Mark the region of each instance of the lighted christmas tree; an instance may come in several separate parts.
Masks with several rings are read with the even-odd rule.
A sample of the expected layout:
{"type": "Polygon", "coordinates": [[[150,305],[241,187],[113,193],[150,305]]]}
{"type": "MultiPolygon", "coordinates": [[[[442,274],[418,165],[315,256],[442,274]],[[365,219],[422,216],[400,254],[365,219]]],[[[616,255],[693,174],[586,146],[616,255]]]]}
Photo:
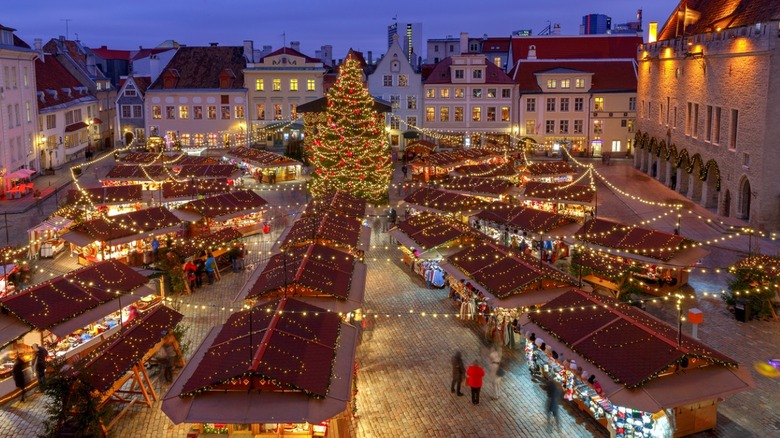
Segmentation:
{"type": "Polygon", "coordinates": [[[374,108],[374,100],[363,83],[360,63],[350,54],[340,69],[339,77],[327,95],[327,106],[324,119],[317,127],[312,141],[311,156],[314,169],[310,183],[310,188],[315,196],[335,190],[341,190],[363,198],[371,202],[381,202],[386,200],[392,173],[391,152],[384,133],[384,115],[379,114],[374,108]]]}

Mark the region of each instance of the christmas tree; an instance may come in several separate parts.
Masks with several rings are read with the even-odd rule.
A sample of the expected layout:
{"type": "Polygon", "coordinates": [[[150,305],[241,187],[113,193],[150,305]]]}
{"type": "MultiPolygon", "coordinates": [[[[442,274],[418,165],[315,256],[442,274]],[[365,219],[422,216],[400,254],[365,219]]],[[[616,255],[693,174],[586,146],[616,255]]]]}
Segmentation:
{"type": "Polygon", "coordinates": [[[363,82],[362,70],[359,62],[350,54],[340,69],[339,76],[335,84],[327,93],[327,106],[323,121],[317,127],[313,137],[311,155],[314,170],[310,183],[310,188],[315,196],[337,190],[341,190],[377,203],[386,200],[392,173],[391,152],[384,133],[384,115],[379,114],[374,108],[374,101],[363,82]]]}

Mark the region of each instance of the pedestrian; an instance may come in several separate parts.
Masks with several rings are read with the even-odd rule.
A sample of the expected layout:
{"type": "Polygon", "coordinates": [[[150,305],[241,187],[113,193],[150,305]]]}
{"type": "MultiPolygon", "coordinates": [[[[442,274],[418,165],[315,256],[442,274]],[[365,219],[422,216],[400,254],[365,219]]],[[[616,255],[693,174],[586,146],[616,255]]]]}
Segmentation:
{"type": "Polygon", "coordinates": [[[212,253],[208,251],[207,256],[204,264],[205,266],[204,268],[208,278],[209,285],[213,285],[216,275],[217,268],[215,259],[212,253]]]}
{"type": "Polygon", "coordinates": [[[177,353],[173,345],[173,341],[168,337],[163,345],[163,349],[165,353],[165,357],[163,365],[164,377],[167,383],[172,383],[173,379],[173,372],[177,358],[177,353]]]}
{"type": "Polygon", "coordinates": [[[188,281],[190,290],[195,290],[197,277],[196,278],[197,267],[191,260],[187,260],[184,265],[183,270],[188,281]]]}
{"type": "Polygon", "coordinates": [[[465,366],[463,361],[461,352],[457,351],[454,355],[452,359],[452,374],[451,389],[451,393],[455,393],[457,389],[457,396],[461,396],[465,395],[461,392],[461,384],[464,379],[465,375],[465,366]]]}
{"type": "Polygon", "coordinates": [[[557,384],[554,380],[550,379],[545,384],[545,388],[547,395],[547,431],[550,432],[552,427],[552,422],[551,417],[554,417],[557,429],[560,430],[560,421],[558,412],[559,408],[559,403],[561,395],[561,391],[557,384]]]}
{"type": "Polygon", "coordinates": [[[234,243],[230,251],[229,255],[231,260],[233,271],[235,273],[239,272],[240,258],[241,251],[237,243],[234,243]]]}
{"type": "Polygon", "coordinates": [[[675,171],[671,174],[670,181],[670,188],[673,190],[677,189],[676,188],[677,179],[677,175],[675,171]]]}
{"type": "Polygon", "coordinates": [[[489,362],[489,369],[491,378],[495,378],[501,362],[501,351],[494,346],[491,350],[488,356],[489,362]]]}
{"type": "Polygon", "coordinates": [[[494,391],[493,400],[497,400],[501,395],[501,391],[503,379],[505,375],[505,370],[500,364],[496,371],[496,373],[493,379],[493,389],[494,391]]]}
{"type": "Polygon", "coordinates": [[[25,387],[26,385],[24,371],[24,365],[25,365],[20,353],[17,352],[16,360],[12,369],[12,373],[15,385],[21,392],[21,401],[24,402],[25,400],[25,387]]]}
{"type": "Polygon", "coordinates": [[[158,253],[159,251],[160,243],[156,237],[154,237],[151,243],[153,259],[153,262],[157,262],[158,253]]]}
{"type": "Polygon", "coordinates": [[[46,360],[48,356],[48,351],[44,347],[37,344],[33,344],[32,347],[34,351],[33,366],[38,382],[40,388],[43,389],[46,384],[46,360]]]}
{"type": "Polygon", "coordinates": [[[204,261],[202,257],[199,257],[194,260],[195,269],[196,267],[195,274],[195,287],[199,288],[202,287],[203,283],[202,277],[205,272],[205,265],[204,261]]]}
{"type": "Polygon", "coordinates": [[[408,171],[408,169],[406,165],[403,165],[401,169],[404,179],[405,180],[406,180],[408,171]]]}
{"type": "Polygon", "coordinates": [[[473,405],[478,405],[480,392],[482,386],[485,373],[484,369],[478,364],[478,360],[475,359],[466,371],[467,380],[467,384],[471,389],[471,397],[473,405]]]}

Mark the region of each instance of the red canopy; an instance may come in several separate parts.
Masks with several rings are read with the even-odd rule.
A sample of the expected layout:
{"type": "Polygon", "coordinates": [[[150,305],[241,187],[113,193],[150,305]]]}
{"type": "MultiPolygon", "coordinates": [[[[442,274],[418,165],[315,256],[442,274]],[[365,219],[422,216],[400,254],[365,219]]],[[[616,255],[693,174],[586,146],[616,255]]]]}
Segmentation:
{"type": "Polygon", "coordinates": [[[486,203],[474,197],[423,187],[409,195],[404,200],[403,202],[444,212],[460,212],[481,209],[486,203]]]}
{"type": "Polygon", "coordinates": [[[104,179],[107,180],[122,180],[143,181],[164,179],[169,176],[163,166],[159,165],[139,165],[129,164],[125,165],[121,164],[115,166],[109,171],[104,179]]]}
{"type": "Polygon", "coordinates": [[[456,168],[455,171],[466,176],[491,178],[489,177],[508,177],[515,176],[517,173],[515,168],[511,163],[495,164],[489,164],[486,163],[482,164],[463,166],[456,168]]]}
{"type": "Polygon", "coordinates": [[[142,185],[137,184],[129,185],[110,186],[77,190],[69,190],[68,195],[68,204],[85,203],[90,203],[101,205],[138,202],[142,200],[142,185]]]}
{"type": "Polygon", "coordinates": [[[503,179],[476,177],[452,177],[445,183],[441,184],[441,188],[454,191],[480,194],[501,195],[506,194],[516,187],[513,183],[507,180],[503,179]]]}
{"type": "Polygon", "coordinates": [[[336,191],[331,193],[325,194],[313,200],[306,208],[305,214],[310,214],[319,211],[335,211],[350,216],[361,218],[365,216],[367,204],[363,199],[341,191],[336,191]]]}
{"type": "Polygon", "coordinates": [[[316,213],[304,216],[299,220],[295,222],[282,241],[281,248],[312,243],[320,241],[327,244],[357,248],[361,238],[362,223],[359,219],[331,211],[323,213],[316,213]]]}
{"type": "Polygon", "coordinates": [[[239,231],[232,227],[228,227],[207,235],[199,236],[194,239],[186,241],[185,244],[177,245],[176,249],[178,254],[185,258],[195,255],[202,250],[212,250],[224,244],[240,238],[243,236],[239,231]]]}
{"type": "Polygon", "coordinates": [[[83,222],[71,228],[69,232],[63,235],[64,240],[70,241],[77,240],[76,244],[86,242],[86,240],[115,242],[124,238],[167,229],[177,226],[182,222],[165,207],[153,207],[151,208],[113,216],[108,219],[103,217],[89,221],[83,222]],[[66,236],[80,234],[79,238],[69,240],[66,236]]]}
{"type": "Polygon", "coordinates": [[[189,165],[183,165],[177,175],[178,178],[225,178],[232,179],[240,175],[240,171],[234,165],[224,164],[193,164],[189,165]]]}
{"type": "Polygon", "coordinates": [[[216,193],[220,193],[229,192],[233,187],[227,184],[227,179],[196,179],[194,180],[188,180],[181,182],[164,182],[162,185],[162,192],[163,198],[178,198],[195,197],[201,195],[208,195],[216,193]]]}
{"type": "Polygon", "coordinates": [[[249,163],[256,167],[264,168],[265,167],[276,167],[288,165],[300,165],[301,163],[286,156],[263,150],[255,149],[244,147],[238,147],[230,150],[227,154],[228,157],[232,157],[249,163]]]}
{"type": "Polygon", "coordinates": [[[558,214],[520,206],[516,206],[504,203],[494,202],[486,207],[484,210],[475,216],[478,219],[518,228],[525,231],[536,233],[546,233],[554,229],[567,224],[574,223],[573,219],[558,214]]]}
{"type": "Polygon", "coordinates": [[[588,204],[593,203],[595,195],[595,188],[588,185],[568,185],[562,186],[558,184],[533,181],[529,181],[525,184],[523,195],[526,198],[532,198],[567,203],[575,202],[588,204]]]}
{"type": "Polygon", "coordinates": [[[548,176],[574,174],[576,172],[573,166],[567,162],[561,161],[538,161],[530,164],[525,168],[524,173],[534,176],[548,176]]]}
{"type": "Polygon", "coordinates": [[[686,246],[690,246],[692,242],[679,235],[624,224],[598,218],[586,222],[575,235],[577,239],[590,243],[616,249],[627,252],[646,256],[654,259],[666,261],[671,259],[686,246]]]}
{"type": "Polygon", "coordinates": [[[243,190],[212,196],[187,203],[176,210],[197,212],[200,216],[215,219],[222,217],[224,219],[238,215],[251,213],[268,204],[266,200],[252,190],[243,190]]]}
{"type": "Polygon", "coordinates": [[[400,230],[416,243],[421,250],[434,248],[458,238],[465,234],[469,234],[455,223],[444,219],[437,215],[423,212],[397,224],[396,228],[400,230]]]}

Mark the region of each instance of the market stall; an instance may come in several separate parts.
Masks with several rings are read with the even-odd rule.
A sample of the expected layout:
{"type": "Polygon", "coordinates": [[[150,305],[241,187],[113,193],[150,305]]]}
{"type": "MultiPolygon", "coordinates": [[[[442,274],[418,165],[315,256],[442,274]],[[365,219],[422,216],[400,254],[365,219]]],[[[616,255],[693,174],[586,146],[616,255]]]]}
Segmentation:
{"type": "Polygon", "coordinates": [[[304,214],[309,214],[318,212],[331,211],[337,212],[349,216],[361,219],[366,215],[367,202],[363,199],[342,191],[336,191],[331,193],[325,194],[312,200],[306,207],[304,214]]]}
{"type": "Polygon", "coordinates": [[[461,149],[453,151],[438,152],[423,156],[419,156],[411,161],[409,164],[411,171],[412,179],[425,182],[445,179],[449,173],[459,167],[472,165],[485,164],[497,165],[505,162],[505,157],[484,149],[461,149]]]}
{"type": "Polygon", "coordinates": [[[124,164],[143,164],[147,165],[155,163],[170,166],[195,165],[200,165],[217,164],[219,160],[206,156],[195,156],[186,154],[164,155],[159,153],[143,152],[132,152],[121,157],[118,161],[124,164]]]}
{"type": "Polygon", "coordinates": [[[594,214],[596,207],[596,197],[595,186],[587,185],[568,184],[564,185],[534,181],[528,181],[522,187],[521,202],[530,207],[540,210],[556,213],[583,221],[594,214]]]}
{"type": "Polygon", "coordinates": [[[84,265],[88,265],[102,260],[117,259],[132,266],[138,266],[152,263],[152,251],[151,242],[156,237],[163,247],[163,242],[167,241],[166,235],[177,236],[181,231],[181,220],[163,206],[150,208],[105,218],[99,218],[84,222],[74,226],[67,232],[62,235],[62,239],[70,243],[71,253],[78,254],[78,263],[84,265]]]}
{"type": "Polygon", "coordinates": [[[685,436],[716,428],[718,404],[727,397],[755,387],[750,372],[734,360],[688,336],[637,308],[607,297],[598,297],[580,290],[572,289],[549,302],[539,310],[528,313],[521,318],[521,331],[527,336],[526,353],[531,368],[553,380],[562,387],[565,399],[591,415],[616,438],[649,437],[669,438],[685,436]]]}
{"type": "Polygon", "coordinates": [[[497,178],[506,179],[516,183],[520,180],[518,170],[511,161],[499,164],[482,164],[462,166],[455,168],[450,174],[453,176],[475,177],[484,178],[497,178]]]}
{"type": "Polygon", "coordinates": [[[176,204],[203,198],[210,195],[226,193],[231,191],[234,186],[228,183],[228,179],[219,178],[217,179],[191,179],[181,182],[169,181],[163,182],[160,189],[152,193],[155,204],[176,204]]]}
{"type": "Polygon", "coordinates": [[[429,155],[434,152],[437,147],[435,143],[425,140],[410,140],[407,144],[404,150],[405,158],[405,162],[411,161],[418,157],[425,157],[429,155]]]}
{"type": "Polygon", "coordinates": [[[568,183],[573,181],[576,171],[572,165],[564,161],[535,161],[527,164],[521,173],[523,182],[534,181],[552,183],[568,183]]]}
{"type": "Polygon", "coordinates": [[[69,190],[68,195],[68,204],[83,208],[85,214],[83,219],[88,220],[98,216],[105,215],[112,216],[142,209],[151,200],[151,196],[144,196],[143,188],[141,184],[108,186],[93,188],[85,188],[74,190],[69,190]]]}
{"type": "Polygon", "coordinates": [[[294,297],[304,302],[336,312],[349,313],[362,307],[366,280],[366,266],[354,256],[320,244],[313,244],[300,247],[292,247],[272,256],[263,269],[256,269],[247,281],[245,286],[239,293],[235,301],[244,300],[251,302],[278,297],[294,297]]]}
{"type": "Polygon", "coordinates": [[[363,254],[369,249],[370,243],[371,229],[363,224],[360,219],[332,211],[305,214],[282,233],[272,251],[316,243],[338,249],[342,249],[362,259],[363,254]]]}
{"type": "Polygon", "coordinates": [[[5,183],[4,190],[4,197],[6,200],[17,199],[34,192],[34,184],[30,178],[37,172],[35,170],[22,168],[3,175],[5,183]]]}
{"type": "Polygon", "coordinates": [[[193,164],[173,167],[174,172],[176,175],[175,180],[192,179],[226,179],[230,182],[240,178],[244,172],[234,165],[228,164],[193,164]]]}
{"type": "Polygon", "coordinates": [[[426,279],[430,275],[436,279],[431,278],[431,286],[443,287],[443,278],[439,275],[429,271],[438,269],[438,264],[446,254],[460,250],[464,244],[473,244],[478,238],[477,233],[472,232],[466,226],[453,220],[447,219],[439,215],[422,212],[420,214],[410,217],[389,230],[389,234],[398,242],[402,255],[402,262],[426,279]]]}
{"type": "Polygon", "coordinates": [[[629,268],[633,268],[630,274],[641,288],[652,295],[663,295],[670,291],[678,289],[687,283],[690,269],[709,253],[697,243],[680,235],[634,226],[599,218],[588,220],[573,236],[583,244],[581,248],[590,254],[595,261],[589,261],[586,257],[582,262],[585,268],[591,269],[591,273],[582,279],[586,281],[609,288],[609,283],[616,280],[615,273],[624,274],[629,268]],[[604,264],[623,268],[606,272],[597,267],[604,264]]]}
{"type": "Polygon", "coordinates": [[[463,195],[442,190],[424,187],[417,190],[404,198],[403,203],[407,217],[423,211],[431,213],[454,217],[455,219],[463,222],[467,222],[469,216],[482,209],[487,203],[475,197],[463,195]]]}
{"type": "Polygon", "coordinates": [[[143,190],[157,190],[161,182],[170,178],[171,174],[170,170],[161,165],[142,165],[118,164],[110,169],[104,178],[100,179],[101,184],[105,186],[126,185],[133,185],[140,184],[143,190]]]}
{"type": "Polygon", "coordinates": [[[355,370],[356,328],[346,323],[336,314],[291,298],[282,298],[235,313],[223,324],[213,328],[163,398],[162,409],[174,424],[191,423],[202,433],[226,433],[230,436],[247,435],[258,437],[339,437],[348,432],[339,419],[348,420],[351,416],[349,408],[353,400],[353,381],[355,370]],[[306,324],[301,324],[302,315],[306,315],[306,324]]]}
{"type": "Polygon", "coordinates": [[[508,180],[496,178],[470,177],[450,177],[448,180],[438,185],[442,189],[455,193],[477,197],[485,202],[497,201],[495,200],[512,203],[520,193],[520,189],[514,184],[508,180]]]}
{"type": "Polygon", "coordinates": [[[229,150],[224,159],[243,168],[244,168],[260,182],[271,183],[276,182],[296,180],[302,176],[301,168],[302,163],[282,155],[267,151],[245,147],[238,147],[229,150]]]}
{"type": "MultiPolygon", "coordinates": [[[[231,246],[231,243],[244,237],[239,231],[231,227],[227,228],[223,228],[210,234],[202,235],[189,239],[185,239],[178,242],[173,249],[183,259],[187,259],[197,256],[204,251],[211,251],[215,258],[219,259],[222,255],[226,254],[231,246]]],[[[218,260],[218,264],[221,269],[222,265],[218,260]]]]}
{"type": "Polygon", "coordinates": [[[71,219],[66,218],[54,215],[45,220],[38,225],[28,230],[28,237],[29,241],[28,248],[28,258],[32,259],[37,256],[44,257],[52,257],[62,251],[65,247],[65,242],[60,236],[69,229],[73,222],[71,219]]]}
{"type": "Polygon", "coordinates": [[[173,210],[174,214],[189,225],[185,231],[185,236],[197,236],[203,234],[209,234],[219,229],[233,227],[245,236],[255,234],[262,231],[264,213],[268,206],[268,202],[252,190],[241,190],[208,197],[186,203],[173,210]]]}

